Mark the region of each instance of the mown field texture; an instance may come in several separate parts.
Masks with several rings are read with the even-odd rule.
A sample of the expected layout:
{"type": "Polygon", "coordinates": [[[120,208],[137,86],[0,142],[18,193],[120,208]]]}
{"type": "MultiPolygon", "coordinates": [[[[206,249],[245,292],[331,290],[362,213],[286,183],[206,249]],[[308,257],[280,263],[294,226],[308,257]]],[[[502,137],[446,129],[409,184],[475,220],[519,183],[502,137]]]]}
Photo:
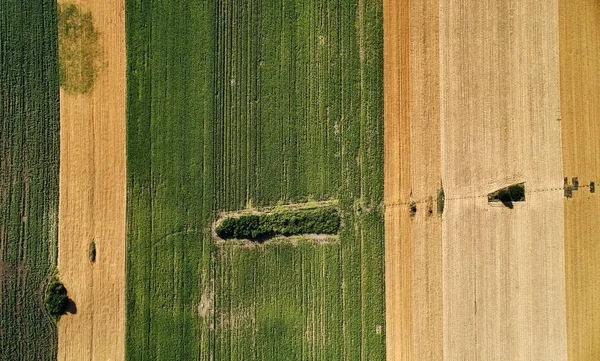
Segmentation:
{"type": "Polygon", "coordinates": [[[579,177],[579,190],[572,192],[572,198],[564,198],[565,221],[566,297],[566,313],[568,350],[569,361],[591,361],[600,359],[600,230],[599,226],[600,196],[597,186],[600,181],[600,121],[600,63],[598,59],[600,55],[600,3],[593,0],[559,0],[561,92],[563,164],[564,177],[568,177],[570,185],[573,177],[579,177]],[[594,193],[591,193],[591,182],[595,183],[594,193]]]}
{"type": "Polygon", "coordinates": [[[191,3],[127,1],[128,73],[128,162],[127,358],[131,360],[306,360],[383,360],[385,356],[382,176],[382,7],[380,1],[199,1],[191,3]],[[214,245],[209,228],[218,211],[331,198],[339,198],[342,220],[339,242],[320,244],[301,243],[256,246],[214,245]]]}
{"type": "Polygon", "coordinates": [[[55,326],[45,313],[43,299],[46,278],[56,267],[59,140],[56,5],[53,1],[30,1],[6,0],[0,2],[0,356],[3,361],[32,360],[56,360],[57,335],[55,326]]]}

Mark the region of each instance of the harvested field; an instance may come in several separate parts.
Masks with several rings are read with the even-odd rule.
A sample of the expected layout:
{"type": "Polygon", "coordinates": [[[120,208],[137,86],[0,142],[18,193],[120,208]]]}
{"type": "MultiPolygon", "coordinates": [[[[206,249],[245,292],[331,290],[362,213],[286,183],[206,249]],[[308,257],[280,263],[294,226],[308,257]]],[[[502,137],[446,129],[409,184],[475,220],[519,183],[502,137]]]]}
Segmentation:
{"type": "Polygon", "coordinates": [[[384,3],[385,138],[386,268],[386,335],[388,360],[410,360],[416,357],[420,360],[442,360],[442,288],[441,217],[437,210],[437,196],[441,186],[439,102],[438,0],[430,0],[417,5],[408,2],[388,1],[384,3]],[[411,201],[415,202],[417,210],[414,216],[410,216],[409,205],[411,201]]]}
{"type": "Polygon", "coordinates": [[[563,225],[563,191],[560,124],[557,1],[528,0],[481,4],[475,1],[452,1],[441,3],[431,1],[426,5],[385,3],[385,151],[387,360],[566,360],[566,346],[563,225]],[[513,209],[487,203],[487,193],[518,182],[526,182],[527,200],[513,204],[513,209]],[[437,193],[443,183],[446,204],[441,218],[435,214],[437,193]],[[411,201],[415,205],[414,216],[409,213],[411,201]]]}
{"type": "MultiPolygon", "coordinates": [[[[85,87],[78,87],[71,82],[67,91],[63,88],[60,94],[61,139],[59,243],[58,264],[60,275],[75,305],[72,313],[62,317],[59,323],[58,361],[83,360],[124,360],[125,332],[125,219],[126,183],[125,156],[125,24],[123,0],[96,1],[90,0],[81,0],[74,2],[82,12],[91,12],[93,24],[98,33],[101,49],[98,61],[104,64],[93,77],[93,84],[89,85],[90,77],[85,78],[85,87]],[[97,253],[95,264],[90,261],[89,250],[92,241],[96,243],[97,253]]],[[[62,7],[72,2],[58,1],[62,7]]]]}
{"type": "Polygon", "coordinates": [[[477,1],[449,1],[440,6],[440,58],[442,173],[446,195],[446,209],[443,218],[444,358],[451,360],[562,360],[566,359],[562,179],[559,94],[557,1],[528,0],[489,3],[484,7],[477,1]],[[488,192],[521,181],[527,182],[527,201],[513,208],[488,206],[486,196],[488,192]]]}
{"type": "Polygon", "coordinates": [[[571,185],[573,176],[579,178],[579,189],[572,192],[574,198],[565,198],[565,245],[568,349],[569,360],[578,361],[591,361],[600,359],[600,230],[599,226],[600,194],[590,192],[590,181],[598,184],[600,177],[600,89],[600,40],[598,36],[600,29],[600,3],[593,0],[559,0],[560,26],[560,52],[563,166],[564,176],[568,178],[571,185]]]}
{"type": "Polygon", "coordinates": [[[410,19],[408,2],[388,0],[383,2],[384,28],[384,189],[385,215],[385,267],[386,319],[386,354],[388,360],[412,360],[413,344],[413,286],[412,282],[413,260],[412,233],[410,229],[410,217],[409,210],[411,177],[409,91],[410,19]]]}

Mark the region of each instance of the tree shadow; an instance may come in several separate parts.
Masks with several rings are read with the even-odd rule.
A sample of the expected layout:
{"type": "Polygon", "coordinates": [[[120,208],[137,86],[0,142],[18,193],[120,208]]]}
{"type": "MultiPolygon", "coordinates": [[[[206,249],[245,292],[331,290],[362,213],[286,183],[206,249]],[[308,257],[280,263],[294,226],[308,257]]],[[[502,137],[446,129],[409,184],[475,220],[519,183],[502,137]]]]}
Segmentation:
{"type": "Polygon", "coordinates": [[[514,207],[512,200],[508,199],[504,199],[500,201],[504,206],[510,209],[513,209],[514,207]]]}
{"type": "Polygon", "coordinates": [[[67,304],[65,308],[65,313],[69,313],[74,315],[77,314],[77,307],[75,303],[72,299],[69,298],[67,304]]]}

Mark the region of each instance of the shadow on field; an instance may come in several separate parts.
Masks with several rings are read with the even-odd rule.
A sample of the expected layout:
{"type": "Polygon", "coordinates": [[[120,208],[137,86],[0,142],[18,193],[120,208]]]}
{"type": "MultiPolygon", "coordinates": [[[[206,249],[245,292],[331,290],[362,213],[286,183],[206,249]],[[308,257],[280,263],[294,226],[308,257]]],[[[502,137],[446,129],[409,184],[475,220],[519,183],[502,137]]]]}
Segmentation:
{"type": "Polygon", "coordinates": [[[508,199],[503,199],[505,200],[501,200],[501,202],[502,204],[510,209],[513,209],[514,207],[512,200],[508,199]]]}
{"type": "Polygon", "coordinates": [[[75,303],[72,299],[70,299],[69,297],[68,302],[65,308],[65,313],[69,313],[74,315],[77,314],[77,307],[75,303]]]}

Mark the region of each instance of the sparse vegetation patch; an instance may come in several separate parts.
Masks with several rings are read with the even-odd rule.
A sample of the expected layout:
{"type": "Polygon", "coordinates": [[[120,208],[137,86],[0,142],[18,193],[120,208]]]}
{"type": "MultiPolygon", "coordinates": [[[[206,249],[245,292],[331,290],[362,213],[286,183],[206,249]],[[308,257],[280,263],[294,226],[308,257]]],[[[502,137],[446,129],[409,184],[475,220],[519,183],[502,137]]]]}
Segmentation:
{"type": "Polygon", "coordinates": [[[100,65],[99,57],[100,57],[99,33],[95,30],[91,12],[83,12],[74,4],[60,5],[58,9],[59,55],[60,85],[66,91],[72,93],[86,93],[92,90],[97,71],[100,65]]]}

